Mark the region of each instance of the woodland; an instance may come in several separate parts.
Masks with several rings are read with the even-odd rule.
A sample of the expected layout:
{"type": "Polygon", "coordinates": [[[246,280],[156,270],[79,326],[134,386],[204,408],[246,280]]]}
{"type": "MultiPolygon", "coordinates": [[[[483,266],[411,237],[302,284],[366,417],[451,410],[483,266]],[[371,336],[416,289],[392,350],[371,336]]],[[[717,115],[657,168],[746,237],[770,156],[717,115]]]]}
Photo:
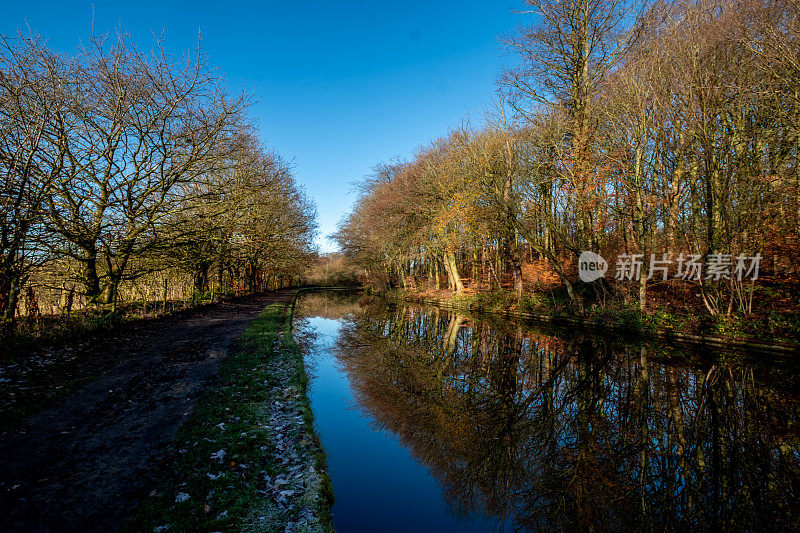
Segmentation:
{"type": "Polygon", "coordinates": [[[358,199],[333,236],[341,252],[322,256],[315,246],[316,210],[285,159],[265,146],[247,113],[253,97],[227,92],[222,73],[211,67],[201,50],[175,59],[157,39],[147,52],[136,47],[129,36],[95,37],[71,55],[52,50],[39,37],[4,37],[0,42],[0,308],[4,335],[42,317],[73,317],[76,311],[114,315],[120,307],[167,311],[175,304],[296,285],[360,283],[372,288],[484,298],[492,306],[524,307],[551,313],[627,313],[637,321],[649,316],[674,327],[711,321],[725,329],[750,328],[774,337],[791,338],[800,333],[797,317],[798,263],[800,256],[800,118],[799,3],[795,0],[737,0],[642,2],[625,0],[526,0],[515,33],[499,37],[507,52],[492,109],[418,149],[410,159],[381,162],[358,186],[358,199]],[[579,257],[588,250],[607,260],[606,275],[589,283],[579,280],[579,257]]]}
{"type": "Polygon", "coordinates": [[[800,121],[799,3],[793,0],[630,2],[619,0],[528,0],[517,32],[502,38],[511,65],[498,79],[496,104],[479,126],[466,123],[418,150],[411,159],[384,162],[360,184],[360,197],[353,211],[341,222],[336,238],[344,254],[369,284],[419,293],[449,293],[551,312],[618,312],[753,324],[796,337],[800,172],[798,164],[800,121]],[[588,284],[578,280],[578,259],[584,250],[599,254],[609,262],[606,276],[588,284]],[[689,257],[699,270],[686,275],[689,257]],[[620,258],[628,258],[628,269],[618,269],[620,258]]]}
{"type": "Polygon", "coordinates": [[[49,49],[42,38],[19,36],[0,39],[0,255],[0,309],[5,333],[13,332],[20,316],[30,323],[44,315],[68,317],[81,310],[115,314],[121,304],[166,310],[176,301],[186,302],[228,294],[251,293],[298,283],[296,273],[315,256],[316,209],[294,177],[291,165],[264,145],[246,113],[253,100],[248,94],[228,94],[221,72],[211,68],[201,51],[174,59],[157,40],[148,51],[138,49],[126,34],[115,39],[95,37],[72,56],[49,49]]]}

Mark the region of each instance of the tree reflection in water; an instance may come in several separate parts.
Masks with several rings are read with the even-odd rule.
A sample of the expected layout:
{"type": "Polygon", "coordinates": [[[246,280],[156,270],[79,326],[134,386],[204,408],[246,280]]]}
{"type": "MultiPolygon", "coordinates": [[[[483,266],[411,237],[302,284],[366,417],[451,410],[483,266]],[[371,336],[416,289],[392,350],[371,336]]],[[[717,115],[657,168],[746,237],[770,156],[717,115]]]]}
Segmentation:
{"type": "Polygon", "coordinates": [[[797,529],[800,525],[797,499],[800,494],[800,460],[798,441],[798,399],[794,374],[783,379],[781,368],[759,367],[707,355],[691,366],[666,347],[621,343],[576,332],[569,335],[546,334],[506,322],[473,319],[434,308],[367,306],[347,316],[335,352],[347,374],[357,401],[381,429],[391,430],[436,477],[456,514],[488,514],[514,529],[723,530],[797,529]]]}

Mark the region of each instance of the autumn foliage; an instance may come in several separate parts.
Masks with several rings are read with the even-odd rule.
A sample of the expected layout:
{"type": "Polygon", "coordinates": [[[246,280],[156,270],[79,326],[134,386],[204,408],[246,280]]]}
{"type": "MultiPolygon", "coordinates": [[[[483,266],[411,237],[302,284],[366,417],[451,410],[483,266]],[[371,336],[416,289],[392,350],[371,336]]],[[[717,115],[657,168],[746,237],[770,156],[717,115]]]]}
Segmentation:
{"type": "Polygon", "coordinates": [[[346,257],[361,269],[368,283],[417,290],[449,290],[458,293],[500,289],[564,300],[577,312],[612,304],[720,316],[795,312],[800,224],[800,168],[800,84],[798,3],[790,0],[767,1],[660,2],[646,6],[633,2],[590,0],[553,1],[528,0],[517,34],[503,38],[517,64],[503,74],[497,107],[479,127],[465,126],[419,149],[411,160],[382,165],[362,185],[360,201],[340,225],[337,238],[346,257]],[[605,278],[588,284],[578,280],[578,256],[586,250],[601,254],[610,264],[605,278]],[[616,276],[617,257],[638,257],[641,277],[616,276]],[[698,257],[704,274],[696,278],[680,277],[681,257],[698,257]],[[669,262],[665,281],[659,269],[665,253],[669,262]],[[722,261],[723,275],[710,275],[716,262],[722,261]],[[736,275],[747,257],[749,276],[736,275]],[[758,258],[758,276],[752,269],[752,258],[758,258]]]}

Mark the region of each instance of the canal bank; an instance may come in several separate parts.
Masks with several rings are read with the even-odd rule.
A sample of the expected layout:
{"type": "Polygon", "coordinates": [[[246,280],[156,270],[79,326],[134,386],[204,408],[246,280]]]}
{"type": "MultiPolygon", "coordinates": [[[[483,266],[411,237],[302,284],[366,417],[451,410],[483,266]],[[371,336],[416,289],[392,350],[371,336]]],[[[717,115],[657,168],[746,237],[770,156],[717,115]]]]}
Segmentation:
{"type": "Polygon", "coordinates": [[[165,479],[158,489],[150,493],[136,519],[127,525],[127,531],[193,531],[197,530],[244,531],[317,532],[332,531],[329,511],[332,497],[324,453],[315,432],[313,417],[307,393],[308,378],[301,349],[292,337],[292,315],[298,291],[271,305],[247,328],[237,343],[237,349],[224,364],[218,385],[203,398],[177,436],[172,460],[165,467],[165,479]]]}
{"type": "Polygon", "coordinates": [[[398,291],[377,294],[390,301],[399,301],[433,306],[445,309],[473,312],[508,318],[513,318],[560,327],[579,328],[597,332],[608,332],[642,336],[647,338],[696,346],[750,352],[796,356],[800,355],[800,344],[781,340],[756,338],[739,334],[739,336],[711,334],[706,333],[703,328],[693,327],[683,324],[669,324],[635,311],[600,313],[596,315],[579,316],[574,314],[558,313],[550,314],[540,313],[522,308],[514,303],[478,298],[474,296],[459,296],[455,294],[445,297],[398,291]]]}

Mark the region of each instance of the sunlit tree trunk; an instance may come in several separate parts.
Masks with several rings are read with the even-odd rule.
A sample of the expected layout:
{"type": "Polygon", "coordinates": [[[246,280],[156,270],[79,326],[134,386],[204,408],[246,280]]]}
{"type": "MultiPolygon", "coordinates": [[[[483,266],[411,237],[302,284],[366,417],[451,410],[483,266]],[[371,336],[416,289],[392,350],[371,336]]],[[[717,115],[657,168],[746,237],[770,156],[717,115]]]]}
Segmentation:
{"type": "Polygon", "coordinates": [[[444,257],[445,261],[445,265],[452,279],[452,289],[458,294],[462,293],[465,289],[459,274],[455,254],[452,250],[447,250],[444,257]]]}

